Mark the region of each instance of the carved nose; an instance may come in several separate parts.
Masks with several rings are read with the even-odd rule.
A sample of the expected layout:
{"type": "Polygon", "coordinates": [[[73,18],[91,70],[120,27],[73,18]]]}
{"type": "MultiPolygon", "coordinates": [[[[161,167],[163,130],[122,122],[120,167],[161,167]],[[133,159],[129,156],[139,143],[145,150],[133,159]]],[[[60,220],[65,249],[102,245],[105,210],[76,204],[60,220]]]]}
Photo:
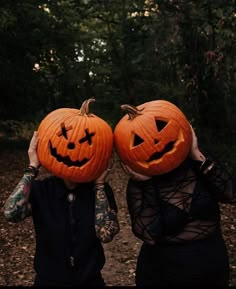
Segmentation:
{"type": "Polygon", "coordinates": [[[70,142],[67,147],[67,148],[71,150],[75,148],[75,147],[74,143],[70,142]]]}
{"type": "Polygon", "coordinates": [[[154,144],[156,145],[159,141],[156,139],[154,139],[154,144]]]}

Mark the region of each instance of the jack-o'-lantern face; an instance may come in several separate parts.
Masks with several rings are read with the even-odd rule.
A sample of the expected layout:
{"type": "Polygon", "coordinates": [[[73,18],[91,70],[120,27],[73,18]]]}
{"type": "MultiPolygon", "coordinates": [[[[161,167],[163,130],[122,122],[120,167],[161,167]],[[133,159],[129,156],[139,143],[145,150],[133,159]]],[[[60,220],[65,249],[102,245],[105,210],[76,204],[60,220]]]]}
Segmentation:
{"type": "Polygon", "coordinates": [[[166,173],[177,167],[186,157],[189,152],[192,140],[191,128],[184,114],[172,103],[162,100],[158,100],[145,103],[136,108],[128,105],[123,105],[122,107],[127,113],[117,124],[114,131],[114,139],[117,152],[123,163],[127,164],[130,168],[139,173],[151,176],[166,173]]]}
{"type": "MultiPolygon", "coordinates": [[[[65,148],[66,146],[69,154],[65,156],[59,154],[57,151],[57,147],[53,145],[51,140],[49,140],[49,144],[50,152],[51,156],[55,158],[58,162],[62,162],[65,165],[69,167],[73,166],[74,167],[81,167],[85,165],[89,160],[89,158],[82,156],[84,157],[80,160],[76,159],[78,160],[73,161],[70,157],[70,152],[77,149],[77,145],[78,147],[79,145],[87,142],[90,147],[92,147],[92,137],[96,136],[95,135],[95,132],[90,133],[88,128],[87,127],[84,131],[84,136],[81,138],[77,140],[75,138],[75,142],[73,141],[68,141],[68,139],[69,131],[73,129],[72,125],[67,128],[66,127],[64,122],[63,122],[59,131],[56,135],[59,137],[62,137],[67,144],[65,144],[65,148]]],[[[58,143],[58,141],[62,142],[62,140],[59,140],[55,143],[58,143]]]]}
{"type": "Polygon", "coordinates": [[[89,99],[83,103],[81,109],[63,108],[58,109],[48,114],[42,121],[38,129],[39,137],[39,142],[37,151],[39,160],[42,165],[56,176],[76,182],[87,182],[96,179],[105,169],[111,156],[113,143],[113,137],[111,128],[105,121],[93,114],[88,114],[88,103],[94,99],[89,99]]]}

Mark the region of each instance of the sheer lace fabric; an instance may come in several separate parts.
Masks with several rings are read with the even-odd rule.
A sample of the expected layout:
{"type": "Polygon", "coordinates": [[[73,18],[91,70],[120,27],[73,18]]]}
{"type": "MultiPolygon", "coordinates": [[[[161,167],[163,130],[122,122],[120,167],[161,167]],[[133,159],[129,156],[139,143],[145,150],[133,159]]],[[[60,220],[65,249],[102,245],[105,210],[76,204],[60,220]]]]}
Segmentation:
{"type": "Polygon", "coordinates": [[[233,192],[232,179],[230,175],[224,167],[219,164],[215,164],[213,168],[205,175],[197,171],[193,160],[186,160],[180,167],[169,173],[164,175],[156,176],[149,180],[141,182],[130,179],[127,188],[127,200],[133,232],[137,237],[150,244],[154,244],[157,242],[179,242],[183,243],[187,241],[196,240],[205,238],[220,229],[220,210],[218,204],[219,201],[226,202],[233,199],[235,192],[233,192]]]}

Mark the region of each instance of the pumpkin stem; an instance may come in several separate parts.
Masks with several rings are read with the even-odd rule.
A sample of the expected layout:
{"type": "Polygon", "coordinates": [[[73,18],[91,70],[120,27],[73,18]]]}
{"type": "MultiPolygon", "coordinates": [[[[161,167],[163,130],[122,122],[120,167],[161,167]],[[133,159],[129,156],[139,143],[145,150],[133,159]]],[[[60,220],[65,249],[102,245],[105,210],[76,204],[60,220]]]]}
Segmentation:
{"type": "Polygon", "coordinates": [[[90,103],[95,101],[95,98],[91,98],[86,100],[82,103],[79,114],[82,115],[87,115],[91,114],[89,112],[89,105],[90,103]]]}
{"type": "Polygon", "coordinates": [[[121,109],[127,113],[129,117],[130,120],[134,119],[137,115],[141,115],[142,114],[141,111],[145,108],[139,109],[137,107],[127,104],[123,104],[122,106],[121,104],[121,109]]]}

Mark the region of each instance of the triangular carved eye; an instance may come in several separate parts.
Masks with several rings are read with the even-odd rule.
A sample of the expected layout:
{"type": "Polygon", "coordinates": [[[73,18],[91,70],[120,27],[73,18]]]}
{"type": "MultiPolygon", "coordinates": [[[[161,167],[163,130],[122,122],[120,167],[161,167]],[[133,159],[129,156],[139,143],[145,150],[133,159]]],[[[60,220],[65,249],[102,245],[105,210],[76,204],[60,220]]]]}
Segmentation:
{"type": "Polygon", "coordinates": [[[168,124],[167,122],[160,120],[155,120],[157,129],[159,132],[168,124]]]}
{"type": "Polygon", "coordinates": [[[142,139],[142,138],[135,134],[134,139],[134,145],[133,143],[134,147],[139,145],[145,141],[142,139]]]}

